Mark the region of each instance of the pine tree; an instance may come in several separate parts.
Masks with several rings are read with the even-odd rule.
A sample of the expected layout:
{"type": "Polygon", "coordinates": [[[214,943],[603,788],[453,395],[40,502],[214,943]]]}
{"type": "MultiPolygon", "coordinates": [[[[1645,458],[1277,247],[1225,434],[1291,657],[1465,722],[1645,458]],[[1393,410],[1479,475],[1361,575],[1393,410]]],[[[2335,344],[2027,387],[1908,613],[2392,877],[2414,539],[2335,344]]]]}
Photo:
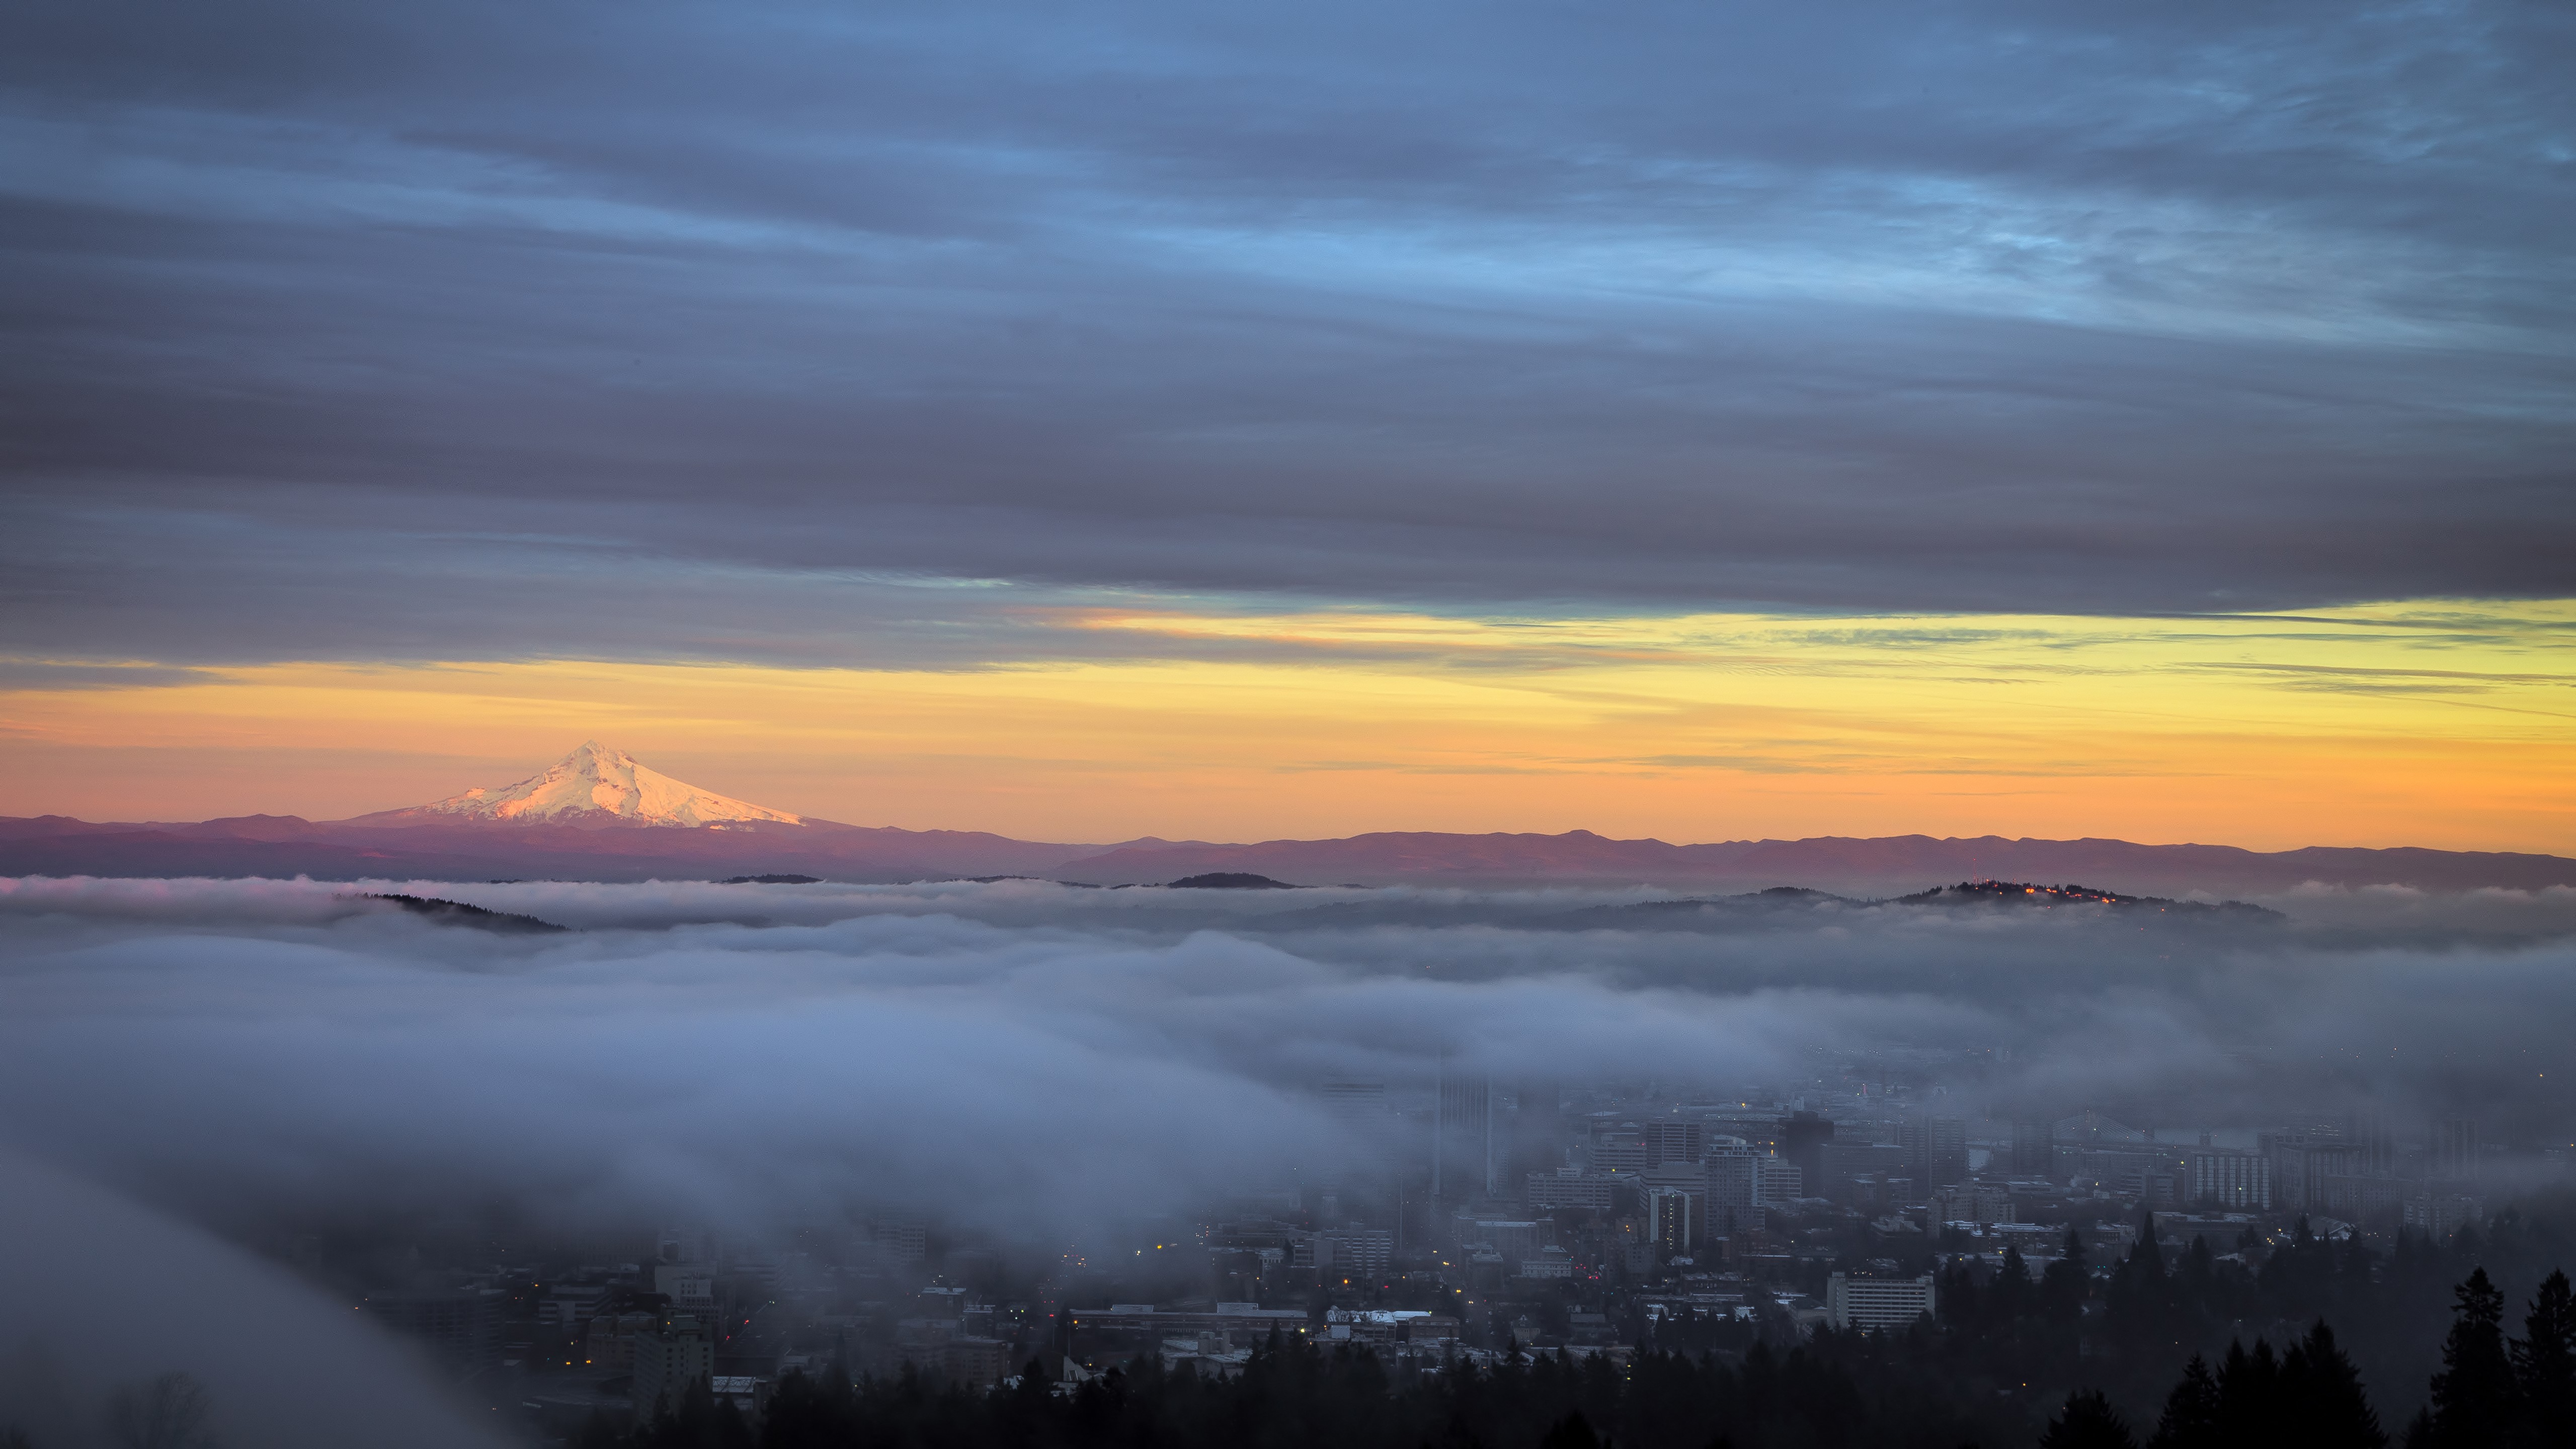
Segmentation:
{"type": "Polygon", "coordinates": [[[2001,1264],[1987,1295],[1987,1307],[1993,1327],[2008,1332],[2017,1320],[2029,1311],[2032,1287],[2026,1263],[2016,1244],[2007,1244],[2001,1264]]]}
{"type": "Polygon", "coordinates": [[[2221,1442],[2220,1389],[2202,1356],[2195,1354],[2186,1365],[2183,1375],[2169,1395],[2159,1424],[2149,1443],[2149,1449],[2216,1449],[2221,1442]]]}
{"type": "Polygon", "coordinates": [[[1583,1414],[1577,1411],[1550,1428],[1540,1442],[1540,1449],[1599,1449],[1600,1440],[1583,1414]]]}
{"type": "Polygon", "coordinates": [[[2100,1390],[2072,1391],[2059,1415],[2052,1420],[2040,1441],[2040,1449],[2135,1449],[2135,1442],[2126,1425],[2100,1390]]]}
{"type": "Polygon", "coordinates": [[[2258,1342],[2249,1353],[2240,1343],[2232,1342],[2218,1375],[2222,1443],[2253,1445],[2278,1443],[2285,1421],[2281,1364],[2267,1340],[2258,1342]]]}
{"type": "Polygon", "coordinates": [[[2528,1306],[2524,1337],[2511,1345],[2512,1362],[2523,1398],[2529,1440],[2537,1445],[2558,1446],[2576,1444],[2576,1299],[2564,1270],[2555,1270],[2543,1282],[2528,1306]]]}
{"type": "Polygon", "coordinates": [[[2337,1344],[2330,1329],[2321,1319],[2294,1350],[2283,1372],[2283,1411],[2286,1422],[2296,1425],[2301,1443],[2319,1449],[2385,1449],[2387,1438],[2361,1384],[2357,1369],[2337,1344]]]}
{"type": "Polygon", "coordinates": [[[2443,1370],[2431,1380],[2431,1424],[2434,1444],[2441,1449],[2489,1449],[2506,1443],[2520,1416],[2517,1387],[2501,1329],[2503,1297],[2480,1266],[2456,1290],[2456,1317],[2443,1349],[2443,1370]]]}
{"type": "Polygon", "coordinates": [[[2070,1225],[2065,1242],[2064,1255],[2045,1270],[2040,1287],[2041,1308],[2046,1317],[2061,1324],[2070,1323],[2080,1317],[2089,1277],[2085,1264],[2083,1242],[2075,1229],[2070,1225]]]}

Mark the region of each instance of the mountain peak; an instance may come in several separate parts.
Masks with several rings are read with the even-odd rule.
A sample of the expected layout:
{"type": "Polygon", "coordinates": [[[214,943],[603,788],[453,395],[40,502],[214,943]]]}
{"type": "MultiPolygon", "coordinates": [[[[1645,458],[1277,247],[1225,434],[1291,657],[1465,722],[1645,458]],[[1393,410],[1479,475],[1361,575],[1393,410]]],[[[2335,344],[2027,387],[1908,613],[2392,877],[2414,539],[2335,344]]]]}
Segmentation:
{"type": "Polygon", "coordinates": [[[674,827],[718,827],[747,822],[804,823],[801,817],[699,789],[642,765],[627,753],[590,739],[541,774],[498,789],[476,788],[428,805],[386,814],[404,817],[444,816],[517,823],[596,824],[614,823],[674,827]]]}

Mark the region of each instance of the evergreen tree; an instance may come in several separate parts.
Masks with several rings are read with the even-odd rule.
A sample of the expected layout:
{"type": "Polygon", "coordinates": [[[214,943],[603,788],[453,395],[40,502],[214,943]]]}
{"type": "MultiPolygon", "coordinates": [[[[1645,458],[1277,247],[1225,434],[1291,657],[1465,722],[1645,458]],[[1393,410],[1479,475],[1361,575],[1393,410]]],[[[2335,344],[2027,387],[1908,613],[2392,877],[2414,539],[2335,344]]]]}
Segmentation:
{"type": "Polygon", "coordinates": [[[2281,1363],[2268,1342],[2259,1340],[2250,1352],[2232,1341],[2218,1375],[2222,1442],[2231,1446],[2279,1443],[2285,1420],[2281,1363]]]}
{"type": "Polygon", "coordinates": [[[1600,1449],[1600,1441],[1590,1424],[1582,1413],[1576,1412],[1551,1427],[1540,1441],[1540,1449],[1600,1449]]]}
{"type": "Polygon", "coordinates": [[[2080,1318],[2089,1278],[2084,1258],[2084,1245],[2076,1229],[2070,1226],[2065,1239],[2064,1255],[2044,1271],[2040,1289],[2042,1315],[2050,1322],[2062,1326],[2071,1324],[2080,1318]]]}
{"type": "Polygon", "coordinates": [[[2571,1298],[2570,1283],[2564,1271],[2553,1271],[2533,1296],[2525,1321],[2525,1336],[2511,1345],[2512,1364],[2523,1400],[2528,1442],[2542,1446],[2576,1446],[2576,1298],[2571,1298]]]}
{"type": "Polygon", "coordinates": [[[2016,1244],[2008,1244],[2003,1255],[2002,1264],[1986,1296],[1989,1319],[1997,1329],[2009,1331],[2016,1322],[2030,1312],[2032,1304],[2032,1285],[2025,1260],[2016,1244]]]}
{"type": "Polygon", "coordinates": [[[2282,1410],[2285,1422],[2294,1426],[2302,1444],[2318,1449],[2384,1449],[2388,1441],[2351,1360],[2340,1348],[2330,1330],[2321,1319],[2293,1351],[2282,1375],[2282,1410]]]}
{"type": "Polygon", "coordinates": [[[2135,1449],[2135,1441],[2123,1421],[2100,1390],[2072,1391],[2060,1413],[2052,1419],[2040,1442],[2040,1449],[2135,1449]]]}
{"type": "Polygon", "coordinates": [[[2202,1356],[2195,1354],[2189,1361],[2182,1376],[2169,1395],[2158,1426],[2149,1443],[2149,1449],[2217,1449],[2221,1442],[2220,1389],[2202,1356]]]}
{"type": "Polygon", "coordinates": [[[2501,1327],[2504,1300],[2481,1265],[2458,1287],[2455,1319],[2442,1352],[2443,1369],[2431,1381],[2431,1428],[2437,1449],[2490,1449],[2505,1444],[2520,1417],[2517,1388],[2501,1327]]]}

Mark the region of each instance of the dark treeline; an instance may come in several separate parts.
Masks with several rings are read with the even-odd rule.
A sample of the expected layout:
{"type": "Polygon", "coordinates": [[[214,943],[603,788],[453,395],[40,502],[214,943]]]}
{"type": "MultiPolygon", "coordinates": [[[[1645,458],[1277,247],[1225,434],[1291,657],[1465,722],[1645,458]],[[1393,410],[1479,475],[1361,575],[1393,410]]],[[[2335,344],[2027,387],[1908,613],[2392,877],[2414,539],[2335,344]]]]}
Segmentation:
{"type": "Polygon", "coordinates": [[[2048,1449],[2231,1449],[2238,1445],[2440,1449],[2570,1446],[2575,1318],[2566,1279],[2547,1265],[2568,1246],[2554,1223],[2506,1214],[2485,1235],[2464,1232],[2445,1245],[2409,1234],[2387,1252],[2298,1232],[2257,1264],[2212,1256],[2204,1243],[2171,1255],[2146,1238],[2104,1275],[2085,1272],[2081,1249],[2034,1281],[2013,1256],[1998,1273],[1960,1265],[1940,1274],[1940,1319],[1883,1334],[1774,1332],[1729,1346],[1712,1325],[1663,1325],[1624,1373],[1607,1359],[1535,1354],[1494,1367],[1419,1373],[1359,1350],[1273,1341],[1233,1380],[1164,1371],[1149,1353],[1134,1368],[1061,1392],[1035,1364],[1016,1387],[988,1393],[936,1387],[910,1373],[852,1383],[844,1373],[786,1379],[758,1433],[702,1394],[633,1435],[596,1427],[583,1449],[984,1449],[984,1445],[1074,1449],[1261,1449],[1329,1443],[1367,1449],[1576,1449],[1608,1441],[1638,1449],[2014,1448],[2038,1442],[2048,1449]],[[2512,1335],[2503,1283],[2530,1286],[2512,1335]]]}

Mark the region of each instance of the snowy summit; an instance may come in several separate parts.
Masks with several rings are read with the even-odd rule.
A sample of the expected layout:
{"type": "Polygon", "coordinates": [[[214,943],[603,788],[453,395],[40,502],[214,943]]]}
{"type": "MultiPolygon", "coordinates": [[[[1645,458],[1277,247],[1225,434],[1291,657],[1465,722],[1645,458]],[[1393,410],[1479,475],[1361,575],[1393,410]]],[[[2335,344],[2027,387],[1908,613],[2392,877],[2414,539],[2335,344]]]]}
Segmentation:
{"type": "Polygon", "coordinates": [[[474,789],[428,805],[386,814],[407,817],[442,816],[515,823],[593,824],[612,823],[682,827],[718,827],[743,822],[804,823],[801,817],[702,790],[640,765],[632,756],[591,740],[539,775],[499,789],[474,789]]]}

